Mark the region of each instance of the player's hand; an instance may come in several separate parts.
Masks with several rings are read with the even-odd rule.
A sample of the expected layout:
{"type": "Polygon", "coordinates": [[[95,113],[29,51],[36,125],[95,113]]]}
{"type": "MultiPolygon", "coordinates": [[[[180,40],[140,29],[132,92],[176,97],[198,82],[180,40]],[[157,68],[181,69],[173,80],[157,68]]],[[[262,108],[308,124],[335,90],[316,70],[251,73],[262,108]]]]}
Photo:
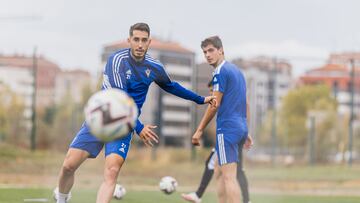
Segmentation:
{"type": "Polygon", "coordinates": [[[139,135],[142,141],[143,141],[145,145],[151,147],[153,146],[153,142],[157,143],[159,142],[159,138],[157,134],[151,130],[157,128],[157,126],[147,125],[145,125],[143,129],[140,133],[139,135]]]}
{"type": "Polygon", "coordinates": [[[196,146],[200,146],[200,141],[203,131],[201,130],[197,130],[192,137],[192,144],[196,146]]]}
{"type": "Polygon", "coordinates": [[[253,140],[250,134],[247,136],[246,142],[245,140],[244,147],[243,148],[247,150],[251,150],[250,149],[253,145],[253,140]]]}
{"type": "Polygon", "coordinates": [[[217,105],[216,96],[209,96],[205,97],[204,103],[206,103],[204,104],[208,103],[213,107],[217,107],[217,105]]]}

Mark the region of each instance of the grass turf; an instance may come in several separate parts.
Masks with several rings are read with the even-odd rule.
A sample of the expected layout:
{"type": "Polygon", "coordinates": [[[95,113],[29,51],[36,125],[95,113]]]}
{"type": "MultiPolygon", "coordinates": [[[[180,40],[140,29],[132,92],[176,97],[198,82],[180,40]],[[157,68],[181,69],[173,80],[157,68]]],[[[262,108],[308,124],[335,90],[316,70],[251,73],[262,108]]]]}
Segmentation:
{"type": "MultiPolygon", "coordinates": [[[[252,194],[252,203],[290,203],[304,203],[302,202],[311,203],[355,203],[360,202],[360,197],[342,196],[311,196],[289,195],[278,195],[256,194],[252,194]]],[[[167,196],[159,191],[129,191],[122,200],[112,200],[112,203],[170,203],[179,203],[184,202],[181,198],[179,192],[167,196]]],[[[48,189],[23,188],[19,189],[15,188],[7,188],[5,189],[0,189],[0,202],[9,203],[15,203],[24,202],[24,199],[48,198],[48,202],[55,202],[52,198],[52,190],[48,189]]],[[[86,189],[81,190],[75,190],[73,193],[73,197],[71,203],[95,202],[96,196],[96,190],[86,189]]],[[[210,203],[217,203],[215,194],[212,192],[208,192],[203,198],[203,202],[210,203]]]]}

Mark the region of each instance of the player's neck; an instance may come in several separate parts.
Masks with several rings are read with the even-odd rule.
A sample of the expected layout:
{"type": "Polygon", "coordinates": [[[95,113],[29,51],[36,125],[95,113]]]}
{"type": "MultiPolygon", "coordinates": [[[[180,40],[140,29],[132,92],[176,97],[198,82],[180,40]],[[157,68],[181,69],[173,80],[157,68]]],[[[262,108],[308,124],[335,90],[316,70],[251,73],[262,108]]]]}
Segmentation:
{"type": "Polygon", "coordinates": [[[224,63],[222,62],[226,59],[222,58],[220,59],[215,63],[213,64],[213,68],[217,68],[221,63],[224,63]]]}

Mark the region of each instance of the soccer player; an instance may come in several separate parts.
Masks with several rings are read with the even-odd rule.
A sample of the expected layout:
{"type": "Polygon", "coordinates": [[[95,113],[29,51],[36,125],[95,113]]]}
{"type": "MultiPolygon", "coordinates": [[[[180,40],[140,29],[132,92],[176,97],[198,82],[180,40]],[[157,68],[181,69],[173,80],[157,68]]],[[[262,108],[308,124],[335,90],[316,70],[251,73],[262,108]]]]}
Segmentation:
{"type": "MultiPolygon", "coordinates": [[[[203,97],[198,95],[191,91],[184,88],[176,82],[171,81],[162,64],[151,57],[146,53],[151,42],[150,35],[150,29],[148,25],[144,23],[136,23],[130,27],[128,41],[131,48],[118,51],[114,53],[109,57],[103,73],[103,80],[102,89],[117,88],[124,90],[135,100],[139,110],[139,115],[147,94],[148,88],[153,81],[164,90],[181,98],[194,101],[198,104],[210,103],[214,104],[214,96],[203,97]]],[[[105,156],[104,179],[97,193],[97,203],[108,203],[112,198],[118,175],[127,155],[132,137],[132,132],[124,138],[112,141],[104,144],[92,135],[89,130],[88,126],[84,123],[71,144],[60,171],[58,187],[58,192],[54,195],[57,199],[57,203],[65,203],[68,197],[74,182],[74,173],[83,162],[88,158],[95,158],[105,144],[105,156]]],[[[153,146],[154,143],[158,143],[158,137],[153,130],[157,126],[149,125],[143,125],[138,119],[134,129],[146,146],[153,146]]]]}
{"type": "MultiPolygon", "coordinates": [[[[214,173],[215,163],[217,159],[216,153],[215,152],[215,148],[213,148],[210,153],[207,159],[206,159],[204,171],[201,179],[200,184],[196,192],[192,192],[187,194],[182,194],[182,198],[187,201],[189,202],[196,203],[200,203],[203,195],[212,178],[214,173]]],[[[239,162],[237,166],[237,179],[240,185],[242,196],[243,203],[250,203],[250,201],[248,189],[248,184],[247,179],[245,173],[243,169],[243,160],[242,156],[243,144],[242,142],[239,146],[239,162]]],[[[212,81],[208,82],[208,87],[210,88],[210,92],[212,95],[212,87],[213,89],[212,81]]],[[[249,106],[247,102],[247,115],[249,115],[249,106]]],[[[248,122],[250,120],[248,116],[247,118],[248,122]]]]}
{"type": "Polygon", "coordinates": [[[192,143],[196,146],[200,145],[200,139],[205,128],[217,112],[216,127],[216,146],[217,160],[215,168],[215,176],[218,181],[217,188],[218,199],[220,203],[230,202],[231,203],[240,203],[240,189],[236,178],[238,157],[238,153],[239,145],[244,144],[244,148],[249,148],[252,144],[252,140],[248,135],[247,118],[246,83],[243,75],[240,69],[234,64],[225,61],[224,52],[221,40],[218,36],[214,36],[205,39],[201,44],[204,55],[208,63],[215,68],[213,75],[213,92],[217,105],[208,107],[197,129],[192,138],[192,143]]]}

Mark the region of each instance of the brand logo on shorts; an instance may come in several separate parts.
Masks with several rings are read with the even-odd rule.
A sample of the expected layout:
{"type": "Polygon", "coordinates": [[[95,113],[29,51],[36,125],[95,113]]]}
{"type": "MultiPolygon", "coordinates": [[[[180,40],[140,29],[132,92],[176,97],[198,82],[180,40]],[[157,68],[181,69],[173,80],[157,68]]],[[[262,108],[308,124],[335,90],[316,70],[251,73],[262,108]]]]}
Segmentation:
{"type": "Polygon", "coordinates": [[[120,152],[125,153],[126,144],[122,143],[121,146],[121,148],[119,150],[120,152]]]}

